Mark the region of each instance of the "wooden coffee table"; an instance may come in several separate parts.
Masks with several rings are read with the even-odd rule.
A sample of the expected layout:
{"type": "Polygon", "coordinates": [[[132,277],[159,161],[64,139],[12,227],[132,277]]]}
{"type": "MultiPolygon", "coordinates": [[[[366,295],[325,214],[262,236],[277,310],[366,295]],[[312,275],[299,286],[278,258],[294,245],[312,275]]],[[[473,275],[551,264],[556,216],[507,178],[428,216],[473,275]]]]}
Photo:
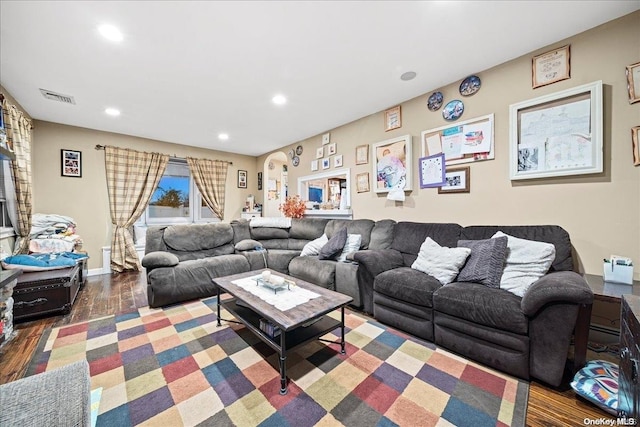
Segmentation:
{"type": "Polygon", "coordinates": [[[279,273],[272,273],[294,282],[296,286],[314,292],[320,296],[285,311],[280,310],[232,282],[237,280],[260,275],[263,270],[257,270],[213,279],[213,283],[217,286],[217,307],[218,327],[222,320],[243,324],[259,338],[278,353],[281,384],[280,394],[287,394],[286,361],[288,351],[316,339],[328,342],[340,344],[342,354],[345,354],[344,323],[344,307],[352,301],[352,297],[279,273]],[[281,332],[279,336],[273,337],[260,329],[260,318],[266,319],[279,328],[281,332]],[[341,337],[339,341],[330,341],[320,338],[338,327],[341,331],[341,337]],[[236,321],[221,318],[221,307],[223,307],[237,319],[236,321]],[[336,309],[340,309],[341,313],[340,321],[326,315],[336,309]],[[221,293],[229,293],[232,298],[221,301],[221,293]],[[242,300],[242,305],[237,304],[238,300],[242,300]]]}

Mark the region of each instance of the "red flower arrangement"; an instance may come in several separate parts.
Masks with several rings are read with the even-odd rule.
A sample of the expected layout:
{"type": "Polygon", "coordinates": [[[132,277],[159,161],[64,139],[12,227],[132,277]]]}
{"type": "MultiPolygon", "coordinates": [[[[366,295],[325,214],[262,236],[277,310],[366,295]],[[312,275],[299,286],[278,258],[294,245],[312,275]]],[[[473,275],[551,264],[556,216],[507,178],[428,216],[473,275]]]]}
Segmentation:
{"type": "Polygon", "coordinates": [[[286,197],[285,202],[279,206],[279,210],[287,217],[292,218],[301,218],[304,216],[306,208],[306,204],[298,195],[291,197],[286,197]]]}

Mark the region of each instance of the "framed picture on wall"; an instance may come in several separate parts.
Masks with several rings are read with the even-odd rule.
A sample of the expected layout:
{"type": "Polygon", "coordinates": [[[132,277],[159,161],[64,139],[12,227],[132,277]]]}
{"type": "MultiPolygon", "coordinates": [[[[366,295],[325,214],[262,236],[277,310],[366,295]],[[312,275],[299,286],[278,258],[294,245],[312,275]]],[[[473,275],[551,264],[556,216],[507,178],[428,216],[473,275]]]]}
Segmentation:
{"type": "Polygon", "coordinates": [[[237,184],[238,188],[247,188],[247,171],[245,170],[238,170],[238,180],[237,184]]]}
{"type": "Polygon", "coordinates": [[[257,182],[258,190],[262,190],[263,183],[262,181],[263,177],[263,173],[262,172],[258,172],[257,177],[257,182]]]}
{"type": "Polygon", "coordinates": [[[372,144],[373,167],[372,171],[374,178],[373,185],[375,193],[383,193],[392,190],[412,190],[412,153],[411,149],[412,143],[412,139],[411,135],[405,135],[398,137],[372,144]]]}
{"type": "Polygon", "coordinates": [[[61,149],[61,176],[70,177],[82,177],[82,166],[81,151],[71,150],[65,149],[61,149]]]}
{"type": "Polygon", "coordinates": [[[602,80],[510,105],[510,170],[511,180],[555,177],[599,173],[603,172],[603,132],[602,80]]]}
{"type": "Polygon", "coordinates": [[[535,88],[547,85],[570,78],[570,45],[567,45],[533,57],[532,62],[532,87],[535,88]]]}
{"type": "Polygon", "coordinates": [[[401,114],[401,109],[400,105],[392,108],[385,111],[384,113],[385,131],[388,131],[402,127],[401,114]]]}
{"type": "Polygon", "coordinates": [[[634,166],[640,166],[640,126],[636,126],[631,129],[632,135],[632,142],[633,156],[634,166]]]}
{"type": "Polygon", "coordinates": [[[369,180],[369,174],[370,173],[366,172],[364,173],[360,173],[356,175],[356,183],[357,193],[368,192],[370,191],[369,180]]]}
{"type": "Polygon", "coordinates": [[[366,145],[361,145],[356,147],[356,165],[364,164],[368,164],[369,158],[368,159],[369,153],[369,148],[368,144],[364,144],[366,145]]]}
{"type": "Polygon", "coordinates": [[[462,167],[464,168],[448,169],[445,174],[445,184],[438,188],[438,194],[457,193],[470,193],[470,167],[462,167]]]}
{"type": "Polygon", "coordinates": [[[640,62],[627,66],[626,71],[628,86],[629,101],[631,104],[640,101],[640,62]]]}

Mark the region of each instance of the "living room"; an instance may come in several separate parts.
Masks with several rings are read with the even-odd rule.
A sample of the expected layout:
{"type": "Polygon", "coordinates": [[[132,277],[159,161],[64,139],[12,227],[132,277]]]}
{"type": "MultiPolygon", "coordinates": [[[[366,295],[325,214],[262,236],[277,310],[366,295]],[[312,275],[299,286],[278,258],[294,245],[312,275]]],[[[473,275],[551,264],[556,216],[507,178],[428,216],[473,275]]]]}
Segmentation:
{"type": "MultiPolygon", "coordinates": [[[[268,163],[275,153],[287,153],[302,146],[298,167],[288,157],[287,168],[290,194],[296,194],[298,179],[318,172],[311,169],[318,148],[323,147],[323,135],[328,133],[344,166],[349,167],[352,181],[350,207],[354,218],[384,219],[389,218],[399,221],[455,222],[464,225],[491,224],[558,224],[569,232],[580,271],[589,274],[602,275],[602,260],[612,254],[624,255],[640,263],[640,169],[633,162],[631,129],[638,126],[640,103],[630,104],[625,69],[639,61],[640,11],[630,14],[540,48],[491,68],[475,71],[482,81],[481,90],[464,100],[466,108],[460,122],[493,114],[495,159],[470,163],[471,190],[467,193],[439,194],[436,188],[419,189],[417,159],[421,156],[423,131],[438,128],[446,124],[439,111],[428,111],[427,100],[434,91],[442,92],[445,102],[458,98],[463,75],[398,104],[401,108],[401,127],[385,131],[385,109],[340,126],[323,130],[311,136],[256,156],[238,154],[224,150],[214,150],[39,120],[33,120],[32,158],[33,184],[33,212],[56,213],[74,218],[88,254],[90,276],[103,273],[102,250],[111,244],[111,227],[103,151],[94,149],[96,145],[107,145],[168,154],[182,158],[189,156],[218,159],[233,162],[228,171],[224,222],[240,218],[247,197],[254,195],[257,203],[265,203],[266,183],[258,190],[258,174],[266,172],[268,163]],[[603,93],[603,171],[585,175],[518,180],[510,180],[511,120],[509,105],[602,80],[603,93]],[[374,144],[405,135],[412,135],[413,164],[413,190],[405,192],[405,201],[394,201],[373,190],[372,155],[366,164],[357,164],[356,147],[374,144]],[[532,87],[532,57],[570,45],[570,77],[542,87],[532,87]],[[59,159],[62,148],[82,152],[82,178],[61,177],[59,159]],[[355,192],[355,177],[368,172],[371,191],[355,192]],[[237,171],[247,171],[247,188],[239,188],[236,181],[237,171]]],[[[11,84],[3,80],[0,89],[9,102],[29,114],[9,90],[11,84]]],[[[634,279],[640,279],[637,268],[634,279]]]]}

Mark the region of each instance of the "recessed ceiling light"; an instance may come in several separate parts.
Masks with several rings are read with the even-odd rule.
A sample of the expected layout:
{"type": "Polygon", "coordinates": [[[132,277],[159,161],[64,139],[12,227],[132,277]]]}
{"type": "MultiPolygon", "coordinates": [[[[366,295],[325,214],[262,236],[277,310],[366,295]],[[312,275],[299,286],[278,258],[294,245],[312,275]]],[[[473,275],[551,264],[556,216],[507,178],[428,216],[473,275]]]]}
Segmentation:
{"type": "Polygon", "coordinates": [[[285,96],[278,94],[280,95],[277,95],[272,98],[272,102],[277,105],[282,105],[286,104],[287,100],[285,96]]]}
{"type": "Polygon", "coordinates": [[[105,113],[111,116],[118,116],[121,114],[119,110],[114,108],[106,108],[105,111],[105,113]]]}
{"type": "Polygon", "coordinates": [[[223,140],[224,141],[229,139],[229,135],[225,133],[221,133],[218,135],[218,139],[221,140],[223,140]]]}
{"type": "Polygon", "coordinates": [[[105,24],[98,27],[98,29],[101,35],[110,41],[119,42],[123,40],[123,35],[121,31],[116,27],[108,24],[105,24]]]}
{"type": "Polygon", "coordinates": [[[404,81],[408,81],[413,79],[417,76],[416,72],[410,71],[404,73],[399,77],[404,81]]]}

